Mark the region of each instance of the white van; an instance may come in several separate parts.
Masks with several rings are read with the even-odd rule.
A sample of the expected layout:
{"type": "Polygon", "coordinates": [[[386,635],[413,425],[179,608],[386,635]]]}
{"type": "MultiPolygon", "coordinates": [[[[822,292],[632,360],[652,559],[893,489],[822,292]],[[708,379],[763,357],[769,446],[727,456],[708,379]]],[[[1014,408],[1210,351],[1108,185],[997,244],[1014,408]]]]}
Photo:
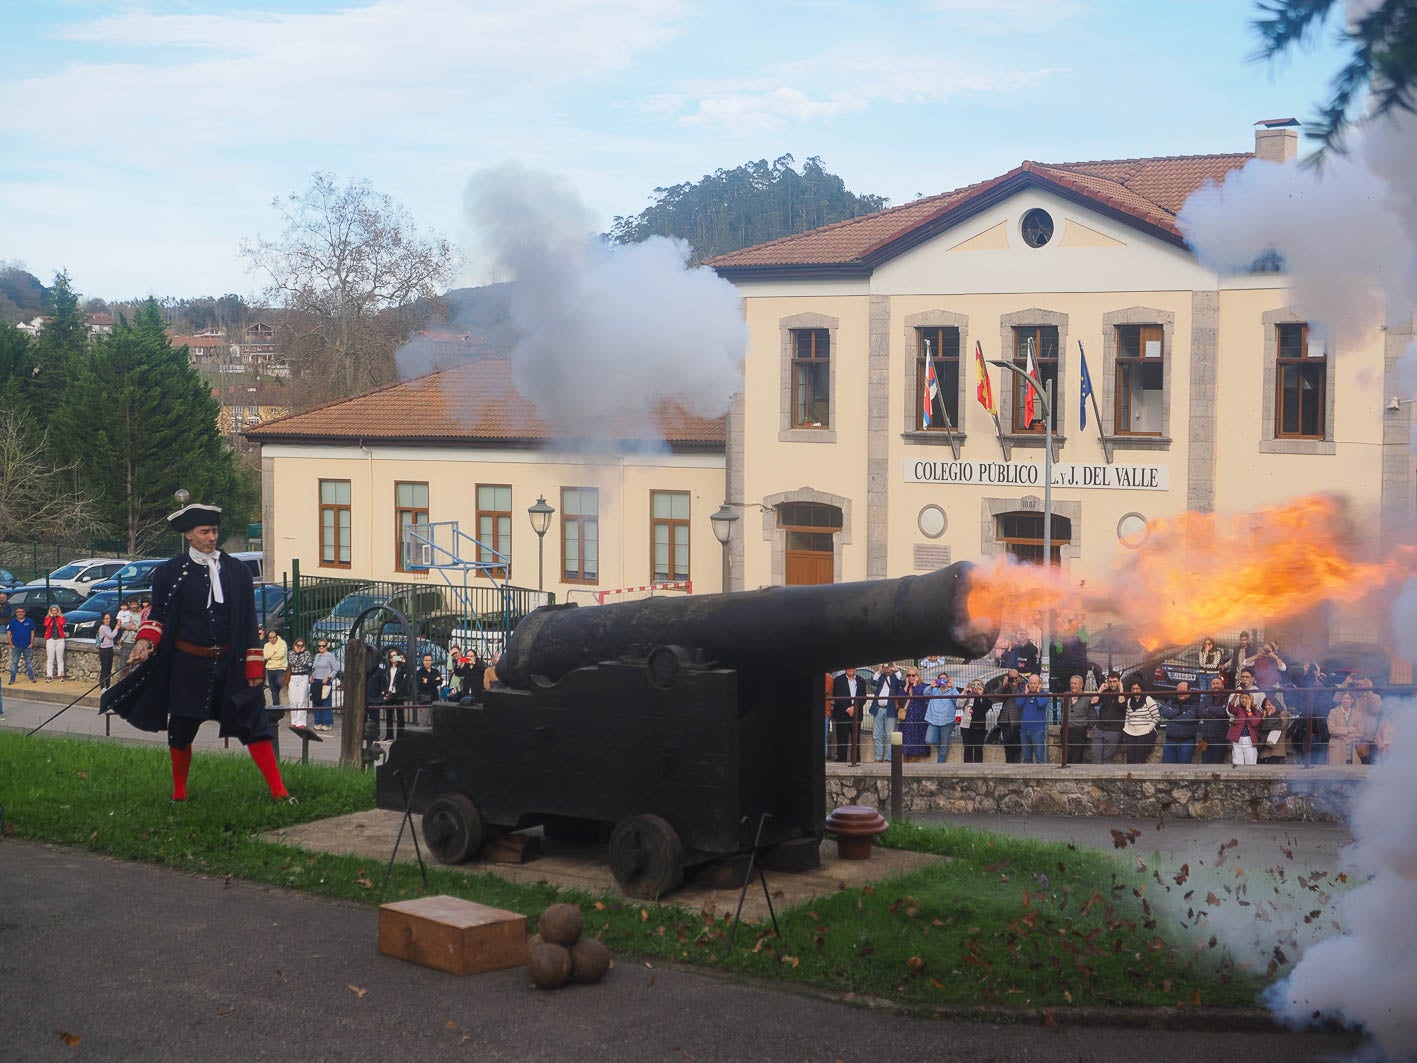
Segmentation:
{"type": "Polygon", "coordinates": [[[228,555],[243,562],[251,573],[254,582],[259,583],[264,581],[263,551],[247,551],[245,552],[235,552],[228,555]]]}

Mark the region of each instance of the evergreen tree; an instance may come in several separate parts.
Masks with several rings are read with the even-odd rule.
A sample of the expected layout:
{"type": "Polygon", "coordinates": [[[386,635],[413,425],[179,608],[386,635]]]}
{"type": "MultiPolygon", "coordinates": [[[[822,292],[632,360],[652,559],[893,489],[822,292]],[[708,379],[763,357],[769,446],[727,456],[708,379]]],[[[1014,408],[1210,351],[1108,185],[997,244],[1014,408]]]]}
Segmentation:
{"type": "Polygon", "coordinates": [[[655,203],[637,216],[615,218],[609,236],[618,243],[637,242],[656,235],[682,238],[693,247],[695,262],[742,248],[886,208],[890,202],[882,196],[852,194],[840,177],[827,171],[819,156],[810,157],[798,173],[792,155],[786,154],[769,164],[765,159],[705,175],[699,181],[654,189],[655,203]]]}
{"type": "Polygon", "coordinates": [[[242,526],[254,508],[254,491],[249,476],[242,476],[218,431],[218,404],[188,361],[186,347],[172,347],[156,302],[150,298],[138,309],[131,323],[122,316],[111,335],[98,342],[81,363],[54,422],[57,431],[50,433],[77,463],[83,480],[97,500],[98,513],[104,524],[123,538],[130,554],[145,548],[166,552],[170,545],[164,518],[174,507],[173,492],[181,486],[195,499],[221,505],[230,527],[242,526]]]}
{"type": "Polygon", "coordinates": [[[54,286],[51,290],[52,314],[33,344],[33,373],[23,385],[28,416],[37,430],[47,430],[60,406],[77,364],[81,361],[88,347],[89,333],[87,319],[73,290],[67,273],[61,272],[56,276],[54,286]]]}
{"type": "Polygon", "coordinates": [[[8,322],[0,322],[0,410],[19,410],[23,395],[23,383],[33,366],[29,336],[8,322]]]}

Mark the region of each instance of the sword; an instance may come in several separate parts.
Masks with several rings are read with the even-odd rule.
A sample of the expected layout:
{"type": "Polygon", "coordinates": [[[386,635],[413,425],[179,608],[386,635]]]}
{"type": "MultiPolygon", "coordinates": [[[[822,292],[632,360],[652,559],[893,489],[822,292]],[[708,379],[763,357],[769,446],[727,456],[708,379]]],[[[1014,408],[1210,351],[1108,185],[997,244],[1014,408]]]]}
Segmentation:
{"type": "MultiPolygon", "coordinates": [[[[31,730],[25,733],[25,737],[29,737],[45,727],[54,720],[94,692],[100,686],[100,682],[96,682],[89,688],[83,692],[62,708],[31,730]]],[[[130,661],[117,671],[119,675],[134,667],[135,662],[130,661]]]]}

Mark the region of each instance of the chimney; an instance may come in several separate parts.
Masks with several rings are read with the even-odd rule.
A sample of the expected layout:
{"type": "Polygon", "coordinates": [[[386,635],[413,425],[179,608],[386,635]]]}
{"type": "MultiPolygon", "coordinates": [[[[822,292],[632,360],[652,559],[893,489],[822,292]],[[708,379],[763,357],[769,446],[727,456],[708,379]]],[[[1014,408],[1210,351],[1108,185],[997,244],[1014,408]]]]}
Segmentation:
{"type": "Polygon", "coordinates": [[[1295,118],[1285,118],[1265,120],[1255,123],[1255,156],[1263,160],[1282,163],[1298,157],[1299,123],[1295,118]]]}

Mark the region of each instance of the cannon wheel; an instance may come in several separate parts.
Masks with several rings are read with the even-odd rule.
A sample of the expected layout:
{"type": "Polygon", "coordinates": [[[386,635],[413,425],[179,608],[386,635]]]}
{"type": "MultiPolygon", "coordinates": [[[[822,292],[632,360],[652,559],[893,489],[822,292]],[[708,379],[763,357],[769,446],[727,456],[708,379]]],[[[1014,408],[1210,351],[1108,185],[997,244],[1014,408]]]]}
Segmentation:
{"type": "Polygon", "coordinates": [[[682,884],[684,875],[684,855],[682,843],[672,826],[661,817],[650,814],[628,816],[616,825],[609,842],[609,855],[612,872],[621,889],[626,895],[641,899],[653,899],[671,892],[682,884]]]}
{"type": "Polygon", "coordinates": [[[430,802],[422,817],[422,830],[428,849],[442,864],[459,864],[475,856],[483,843],[483,826],[481,818],[472,800],[462,793],[441,794],[430,802]]]}

